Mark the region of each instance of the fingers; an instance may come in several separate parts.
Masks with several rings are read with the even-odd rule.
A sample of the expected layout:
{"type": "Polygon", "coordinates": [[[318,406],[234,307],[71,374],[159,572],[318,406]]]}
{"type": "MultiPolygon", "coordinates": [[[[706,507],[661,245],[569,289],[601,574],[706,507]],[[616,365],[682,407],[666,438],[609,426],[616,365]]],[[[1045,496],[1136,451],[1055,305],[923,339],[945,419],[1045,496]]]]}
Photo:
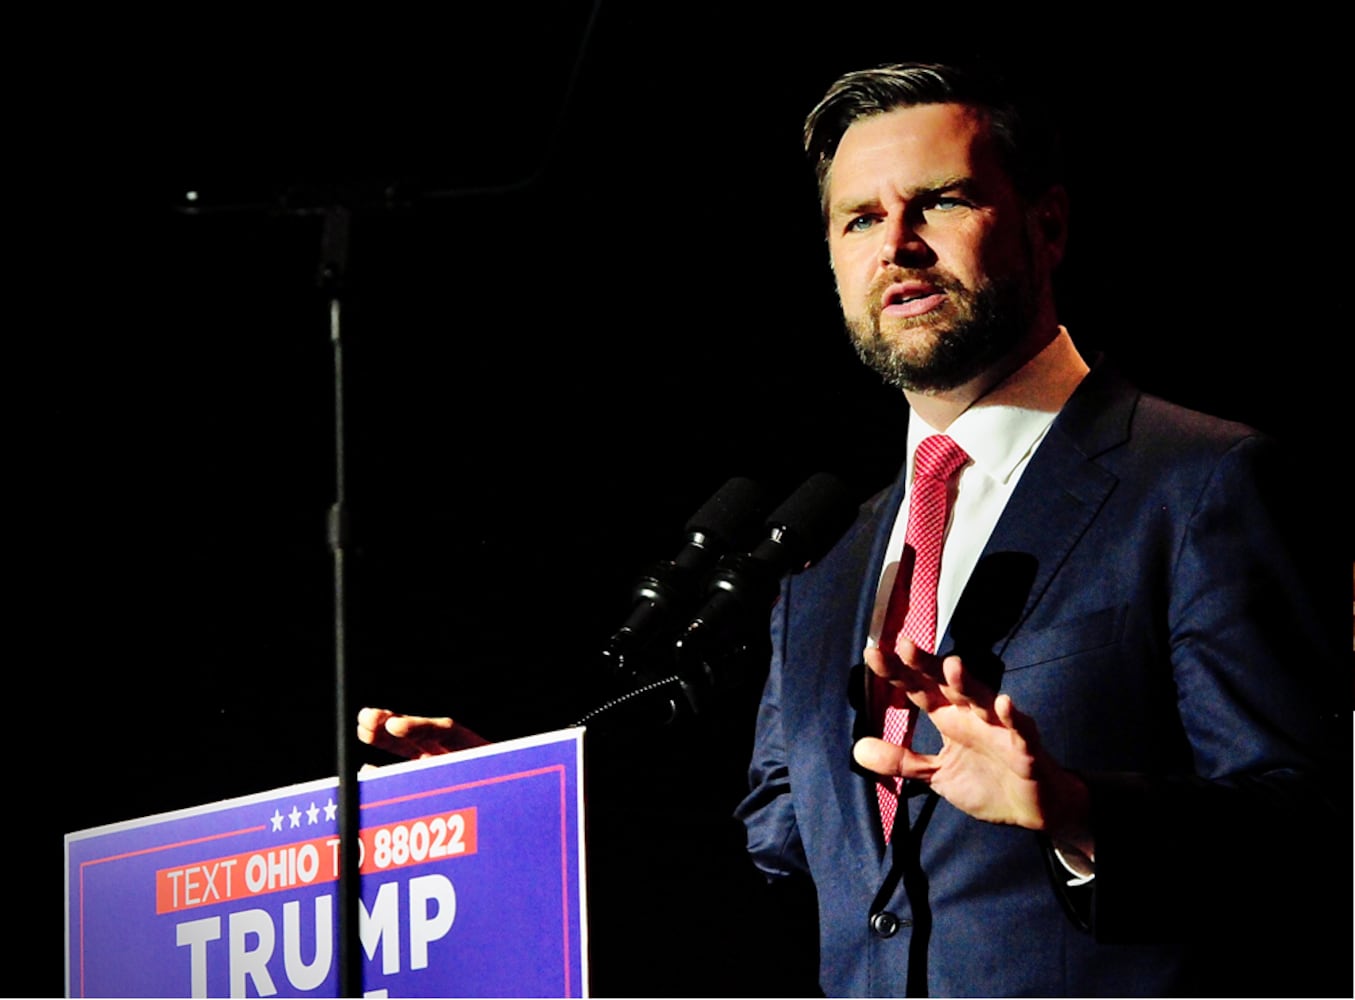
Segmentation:
{"type": "Polygon", "coordinates": [[[456,723],[449,717],[430,718],[407,716],[399,716],[386,723],[387,731],[408,740],[416,741],[424,750],[423,757],[487,745],[489,741],[463,724],[456,723]]]}
{"type": "Polygon", "coordinates": [[[966,670],[960,657],[952,655],[942,659],[922,649],[900,634],[892,655],[884,650],[872,646],[864,650],[863,658],[868,669],[892,685],[905,691],[912,702],[929,714],[943,708],[959,708],[975,713],[985,724],[1017,729],[1016,719],[1025,719],[1018,712],[1003,719],[995,710],[996,692],[984,682],[966,670]]]}
{"type": "Polygon", "coordinates": [[[421,749],[414,743],[396,736],[390,732],[389,727],[392,721],[399,718],[395,713],[384,709],[363,708],[358,715],[357,736],[359,741],[398,756],[415,759],[422,755],[421,749]]]}
{"type": "Polygon", "coordinates": [[[994,709],[1002,724],[1019,735],[1029,753],[1036,754],[1042,750],[1042,742],[1034,719],[1016,708],[1010,696],[1003,694],[996,697],[994,704],[994,709]]]}
{"type": "Polygon", "coordinates": [[[863,652],[863,660],[868,669],[877,676],[887,681],[894,681],[901,669],[896,664],[892,664],[879,647],[867,646],[863,652]]]}
{"type": "Polygon", "coordinates": [[[967,708],[977,713],[985,723],[992,725],[1006,725],[994,709],[995,693],[988,685],[966,671],[959,657],[947,657],[943,665],[944,689],[953,704],[967,708]]]}
{"type": "Polygon", "coordinates": [[[928,653],[910,641],[901,637],[893,652],[869,645],[863,652],[864,663],[873,673],[892,684],[908,691],[917,691],[940,679],[940,661],[932,654],[928,653]]]}
{"type": "Polygon", "coordinates": [[[910,669],[914,676],[938,683],[943,679],[942,672],[942,661],[934,654],[927,651],[901,633],[897,638],[895,646],[895,654],[901,664],[910,669]]]}
{"type": "Polygon", "coordinates": [[[951,695],[946,691],[942,660],[900,635],[892,653],[876,648],[868,647],[863,653],[864,662],[871,671],[892,685],[905,691],[912,702],[927,712],[952,704],[951,695]]]}
{"type": "Polygon", "coordinates": [[[393,714],[386,719],[384,726],[386,733],[398,739],[439,742],[456,727],[450,717],[421,717],[393,714]]]}
{"type": "Polygon", "coordinates": [[[857,764],[866,769],[882,776],[898,776],[902,757],[903,749],[882,739],[868,737],[857,741],[853,748],[853,758],[857,764]]]}
{"type": "Polygon", "coordinates": [[[997,697],[994,703],[994,708],[997,716],[1003,725],[1011,729],[1017,729],[1017,712],[1010,696],[1004,694],[997,697]]]}
{"type": "Polygon", "coordinates": [[[882,739],[867,737],[857,741],[853,748],[853,758],[861,767],[883,776],[898,776],[928,780],[937,770],[935,758],[929,755],[918,754],[882,739]]]}
{"type": "Polygon", "coordinates": [[[426,717],[402,715],[383,709],[365,708],[359,711],[357,735],[360,741],[396,755],[413,760],[483,745],[489,742],[467,727],[458,725],[449,717],[426,717]]]}
{"type": "Polygon", "coordinates": [[[388,710],[371,708],[364,708],[359,711],[358,716],[357,736],[360,741],[369,745],[378,745],[379,741],[384,733],[385,722],[394,714],[388,710]]]}

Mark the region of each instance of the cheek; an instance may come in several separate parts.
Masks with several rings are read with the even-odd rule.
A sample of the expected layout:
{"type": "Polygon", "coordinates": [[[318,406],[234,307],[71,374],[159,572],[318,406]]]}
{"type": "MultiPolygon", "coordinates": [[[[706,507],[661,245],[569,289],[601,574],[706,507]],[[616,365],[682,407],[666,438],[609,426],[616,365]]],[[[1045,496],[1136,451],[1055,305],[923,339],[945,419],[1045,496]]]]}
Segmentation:
{"type": "Polygon", "coordinates": [[[830,246],[829,257],[830,267],[840,288],[856,286],[867,284],[873,278],[876,267],[876,258],[874,252],[862,242],[850,247],[830,246]]]}
{"type": "Polygon", "coordinates": [[[969,258],[978,275],[992,277],[1000,275],[1004,276],[1029,267],[1028,245],[1024,228],[1016,226],[992,226],[982,228],[973,234],[970,240],[969,258]]]}

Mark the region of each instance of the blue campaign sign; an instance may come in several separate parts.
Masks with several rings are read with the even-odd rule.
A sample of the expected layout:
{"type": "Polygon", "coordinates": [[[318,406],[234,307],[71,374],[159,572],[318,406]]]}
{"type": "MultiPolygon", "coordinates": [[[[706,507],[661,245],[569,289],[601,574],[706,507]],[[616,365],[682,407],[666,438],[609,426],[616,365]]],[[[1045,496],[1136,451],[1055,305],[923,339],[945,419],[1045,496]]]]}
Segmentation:
{"type": "MultiPolygon", "coordinates": [[[[583,850],[582,730],[568,730],[381,769],[360,780],[361,900],[358,916],[364,961],[363,988],[367,996],[587,996],[587,971],[583,850]]],[[[338,990],[336,897],[338,865],[336,778],[73,833],[66,836],[67,994],[71,996],[335,996],[338,990]]]]}

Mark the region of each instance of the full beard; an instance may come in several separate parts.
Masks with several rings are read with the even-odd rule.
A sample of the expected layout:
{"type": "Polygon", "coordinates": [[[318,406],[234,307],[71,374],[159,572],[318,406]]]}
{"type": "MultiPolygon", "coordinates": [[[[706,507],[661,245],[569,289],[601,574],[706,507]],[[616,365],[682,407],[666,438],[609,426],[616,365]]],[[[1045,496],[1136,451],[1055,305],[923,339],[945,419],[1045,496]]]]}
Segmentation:
{"type": "Polygon", "coordinates": [[[943,392],[961,386],[988,370],[1016,348],[1029,333],[1034,319],[1033,297],[1020,277],[1010,276],[991,280],[976,290],[968,289],[951,276],[928,273],[925,277],[937,290],[947,292],[947,303],[943,308],[956,314],[950,319],[932,314],[886,321],[888,329],[881,322],[883,288],[901,279],[894,274],[870,290],[871,306],[867,317],[847,318],[847,328],[859,358],[896,388],[921,393],[943,392]]]}

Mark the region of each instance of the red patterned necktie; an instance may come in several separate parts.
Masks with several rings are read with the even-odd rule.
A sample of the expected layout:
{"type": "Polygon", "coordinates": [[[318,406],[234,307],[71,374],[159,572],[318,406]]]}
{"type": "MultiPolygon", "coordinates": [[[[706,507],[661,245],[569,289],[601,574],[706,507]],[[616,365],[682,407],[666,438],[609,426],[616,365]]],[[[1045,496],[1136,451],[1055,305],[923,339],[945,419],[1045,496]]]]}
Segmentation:
{"type": "MultiPolygon", "coordinates": [[[[893,586],[879,644],[887,653],[892,652],[901,633],[928,652],[936,652],[936,597],[942,548],[948,515],[948,482],[970,458],[959,445],[945,435],[932,435],[921,441],[916,449],[904,549],[893,586]]],[[[911,736],[912,720],[916,711],[900,689],[883,685],[890,699],[884,714],[882,738],[903,747],[911,736]]],[[[898,777],[877,781],[877,793],[885,841],[890,842],[902,779],[898,777]]]]}

